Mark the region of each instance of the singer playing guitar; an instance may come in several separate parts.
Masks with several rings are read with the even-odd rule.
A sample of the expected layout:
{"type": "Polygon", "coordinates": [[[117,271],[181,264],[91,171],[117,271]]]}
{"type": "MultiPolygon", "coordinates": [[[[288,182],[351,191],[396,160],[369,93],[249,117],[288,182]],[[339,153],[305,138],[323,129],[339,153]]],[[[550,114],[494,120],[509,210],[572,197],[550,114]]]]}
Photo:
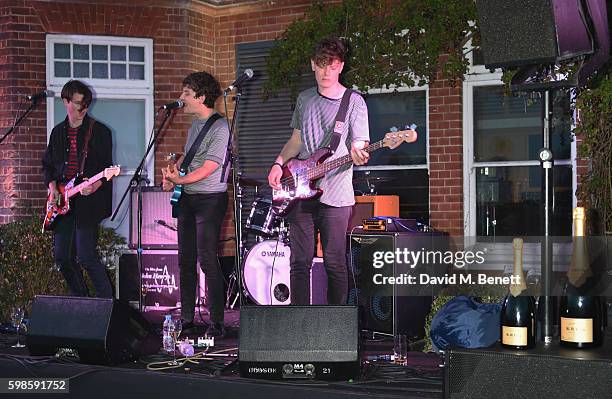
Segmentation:
{"type": "Polygon", "coordinates": [[[181,301],[181,314],[183,321],[183,331],[193,329],[196,288],[196,264],[198,259],[206,277],[207,296],[211,322],[206,332],[208,336],[220,337],[225,334],[224,321],[224,281],[217,255],[221,227],[228,204],[227,184],[221,181],[221,169],[219,165],[223,164],[229,136],[227,121],[216,113],[214,107],[216,99],[222,94],[218,81],[207,72],[198,72],[188,75],[183,81],[183,90],[180,98],[185,113],[195,117],[188,132],[183,156],[177,166],[173,164],[162,170],[163,177],[162,184],[164,190],[170,191],[180,184],[183,190],[175,190],[176,214],[178,218],[178,235],[181,301]]]}
{"type": "MultiPolygon", "coordinates": [[[[66,119],[53,128],[42,162],[45,182],[49,190],[49,198],[51,202],[58,200],[60,193],[58,185],[66,184],[77,174],[85,180],[98,174],[112,165],[112,135],[108,127],[87,115],[88,108],[92,101],[92,92],[85,84],[77,80],[71,80],[63,86],[61,97],[67,113],[66,119]]],[[[83,185],[83,189],[70,202],[70,212],[57,218],[53,225],[55,262],[61,271],[67,283],[71,296],[89,296],[83,275],[83,268],[87,272],[93,284],[96,297],[111,298],[113,294],[111,284],[105,267],[98,258],[97,249],[99,223],[110,215],[112,208],[112,182],[105,179],[100,179],[93,183],[83,185]]]]}
{"type": "MultiPolygon", "coordinates": [[[[352,164],[349,163],[325,175],[318,183],[324,194],[318,199],[299,201],[287,215],[290,225],[290,267],[291,305],[309,305],[310,286],[309,271],[312,264],[314,248],[315,226],[320,230],[324,257],[324,263],[328,277],[328,304],[345,304],[347,299],[348,277],[346,262],[346,232],[354,199],[352,180],[352,164]]],[[[293,157],[307,158],[320,148],[330,145],[341,100],[347,88],[338,81],[344,66],[346,50],[344,43],[336,38],[328,38],[318,43],[311,59],[311,68],[315,75],[317,86],[300,93],[291,123],[293,133],[272,165],[268,178],[270,186],[275,189],[281,189],[282,166],[293,157]]],[[[367,107],[363,98],[353,91],[350,97],[344,125],[340,130],[341,138],[331,160],[350,154],[354,165],[364,165],[369,159],[369,154],[363,149],[369,141],[367,107]]]]}

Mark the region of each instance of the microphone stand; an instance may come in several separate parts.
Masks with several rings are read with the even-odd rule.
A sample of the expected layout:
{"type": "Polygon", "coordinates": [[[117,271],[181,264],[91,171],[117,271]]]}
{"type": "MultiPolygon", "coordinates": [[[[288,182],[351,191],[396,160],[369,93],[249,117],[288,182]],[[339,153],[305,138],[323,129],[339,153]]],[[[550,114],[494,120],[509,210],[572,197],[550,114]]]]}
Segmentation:
{"type": "Polygon", "coordinates": [[[139,312],[143,312],[143,303],[144,299],[143,290],[144,290],[142,278],[142,254],[143,250],[142,245],[142,182],[149,180],[145,177],[141,176],[148,155],[157,141],[163,129],[171,114],[171,110],[166,110],[164,117],[158,129],[154,131],[154,135],[147,148],[144,155],[129,182],[115,211],[110,220],[113,222],[128,193],[132,187],[136,187],[137,195],[137,264],[139,279],[139,312]]]}
{"type": "Polygon", "coordinates": [[[0,136],[0,144],[8,137],[21,122],[38,104],[38,100],[33,100],[30,105],[25,111],[15,122],[5,133],[1,138],[0,136]]]}
{"type": "MultiPolygon", "coordinates": [[[[226,173],[227,167],[231,167],[232,177],[232,182],[234,187],[233,194],[234,215],[235,241],[235,258],[236,260],[234,272],[235,279],[237,283],[237,290],[236,297],[232,303],[229,303],[231,298],[232,286],[228,287],[228,294],[226,301],[230,309],[233,309],[236,300],[239,299],[242,305],[242,279],[241,270],[243,258],[244,244],[242,238],[242,190],[239,180],[239,162],[238,157],[233,154],[232,148],[232,139],[234,136],[236,119],[238,114],[239,106],[242,93],[241,86],[238,86],[235,101],[234,114],[229,129],[229,135],[226,161],[223,167],[222,176],[227,182],[226,173]]],[[[227,116],[227,98],[228,92],[224,92],[224,100],[227,116]]]]}

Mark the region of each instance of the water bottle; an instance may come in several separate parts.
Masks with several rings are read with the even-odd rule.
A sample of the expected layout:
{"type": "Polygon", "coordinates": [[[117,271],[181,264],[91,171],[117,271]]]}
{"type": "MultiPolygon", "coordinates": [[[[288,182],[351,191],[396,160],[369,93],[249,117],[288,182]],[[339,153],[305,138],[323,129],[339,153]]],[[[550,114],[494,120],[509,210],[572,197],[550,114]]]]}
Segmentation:
{"type": "Polygon", "coordinates": [[[174,326],[171,319],[171,315],[166,315],[163,325],[163,336],[162,340],[163,344],[163,349],[168,353],[172,353],[174,350],[174,341],[172,337],[172,333],[174,329],[174,326]]]}

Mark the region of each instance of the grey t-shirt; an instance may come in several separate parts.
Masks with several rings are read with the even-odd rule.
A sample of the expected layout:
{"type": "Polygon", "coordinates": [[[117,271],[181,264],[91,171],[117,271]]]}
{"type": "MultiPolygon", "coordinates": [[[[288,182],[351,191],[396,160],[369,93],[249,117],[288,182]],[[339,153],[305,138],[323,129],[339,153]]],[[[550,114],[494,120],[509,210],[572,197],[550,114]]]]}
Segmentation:
{"type": "MultiPolygon", "coordinates": [[[[225,159],[229,133],[227,122],[225,118],[219,118],[211,127],[201,144],[188,168],[188,172],[190,173],[202,166],[206,160],[212,160],[220,165],[206,178],[194,183],[184,185],[184,192],[191,194],[212,193],[223,192],[227,191],[227,184],[220,181],[222,170],[222,166],[225,159]]],[[[184,149],[185,155],[189,150],[193,142],[195,141],[207,119],[195,119],[189,129],[186,143],[184,149]]]]}
{"type": "MultiPolygon", "coordinates": [[[[299,155],[300,158],[306,158],[319,148],[329,146],[333,132],[335,119],[342,99],[330,99],[319,94],[317,88],[313,87],[304,91],[299,94],[291,123],[292,128],[300,130],[303,145],[299,155]]],[[[340,143],[336,151],[326,162],[350,154],[351,145],[352,141],[362,140],[369,141],[369,132],[367,106],[362,96],[355,92],[351,95],[340,143]]],[[[318,185],[323,191],[320,202],[332,206],[352,206],[355,202],[352,181],[353,165],[350,163],[329,172],[323,178],[319,180],[318,185]]]]}

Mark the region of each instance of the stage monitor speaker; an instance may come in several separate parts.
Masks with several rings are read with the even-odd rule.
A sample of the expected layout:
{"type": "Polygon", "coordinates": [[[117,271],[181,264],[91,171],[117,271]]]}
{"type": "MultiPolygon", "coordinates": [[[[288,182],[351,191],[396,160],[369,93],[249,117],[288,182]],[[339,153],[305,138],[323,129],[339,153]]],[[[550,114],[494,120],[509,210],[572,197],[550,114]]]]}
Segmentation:
{"type": "MultiPolygon", "coordinates": [[[[142,224],[141,237],[143,249],[178,249],[178,239],[176,229],[176,219],[172,218],[172,213],[170,201],[173,192],[168,192],[162,191],[160,187],[156,186],[142,187],[142,224]]],[[[137,193],[136,189],[132,188],[130,199],[130,228],[129,247],[135,249],[138,245],[137,239],[138,213],[138,208],[137,193]]]]}
{"type": "MultiPolygon", "coordinates": [[[[414,340],[424,337],[425,319],[430,309],[435,289],[426,285],[405,286],[400,289],[395,284],[374,284],[374,275],[386,269],[377,269],[373,267],[374,252],[391,253],[395,255],[397,251],[428,249],[446,250],[447,244],[446,235],[436,232],[377,232],[367,233],[362,232],[348,235],[349,243],[347,247],[349,272],[349,283],[348,304],[360,306],[361,328],[375,332],[390,334],[402,333],[408,335],[409,339],[414,340]]],[[[393,263],[384,267],[391,267],[391,272],[385,274],[398,276],[403,273],[413,274],[414,270],[406,269],[406,264],[398,264],[394,255],[393,263]]],[[[432,270],[442,275],[446,270],[437,265],[432,270]]]]}
{"type": "Polygon", "coordinates": [[[359,338],[359,330],[357,308],[353,306],[242,306],[240,312],[239,365],[241,376],[268,379],[308,379],[345,380],[358,377],[360,373],[359,338]]]}
{"type": "MultiPolygon", "coordinates": [[[[142,250],[142,280],[144,294],[143,311],[156,310],[168,310],[180,307],[180,272],[178,262],[178,250],[142,250]]],[[[122,254],[119,258],[118,286],[116,290],[119,299],[138,307],[139,295],[139,285],[137,257],[136,251],[129,251],[122,254]]],[[[196,299],[196,303],[204,304],[206,299],[205,280],[204,274],[198,266],[197,271],[199,278],[199,298],[196,299]]]]}
{"type": "Polygon", "coordinates": [[[492,348],[478,349],[453,348],[446,352],[445,383],[445,399],[534,398],[609,398],[612,391],[612,362],[610,346],[594,349],[585,350],[562,348],[557,343],[550,346],[538,345],[535,349],[527,351],[510,351],[497,346],[492,348]]]}
{"type": "Polygon", "coordinates": [[[161,340],[152,327],[140,314],[125,303],[112,299],[56,296],[38,296],[34,299],[26,340],[28,349],[31,355],[54,355],[58,348],[69,348],[77,350],[81,362],[92,364],[118,364],[128,362],[142,355],[157,354],[161,345],[161,340]]]}
{"type": "Polygon", "coordinates": [[[581,7],[582,1],[552,0],[476,0],[479,17],[478,23],[481,33],[481,44],[486,68],[511,67],[536,64],[553,64],[563,60],[593,53],[594,48],[584,15],[589,14],[581,7]]]}

